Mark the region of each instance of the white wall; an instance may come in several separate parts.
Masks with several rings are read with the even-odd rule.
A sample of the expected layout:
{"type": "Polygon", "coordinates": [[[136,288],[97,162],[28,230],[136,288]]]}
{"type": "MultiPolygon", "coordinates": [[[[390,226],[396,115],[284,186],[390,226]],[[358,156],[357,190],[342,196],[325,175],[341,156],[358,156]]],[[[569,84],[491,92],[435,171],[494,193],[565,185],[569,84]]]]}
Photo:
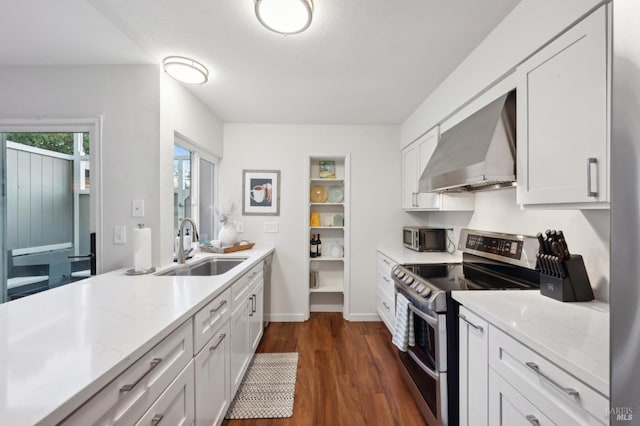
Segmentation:
{"type": "MultiPolygon", "coordinates": [[[[159,225],[159,198],[158,177],[159,173],[158,148],[160,122],[159,73],[157,66],[61,66],[57,67],[0,67],[0,118],[6,119],[61,118],[92,118],[103,117],[102,138],[103,212],[103,252],[99,254],[103,262],[103,271],[132,265],[131,230],[140,219],[131,218],[131,199],[144,199],[146,204],[144,223],[156,230],[159,225]],[[126,245],[113,245],[113,228],[116,224],[128,227],[126,245]]],[[[159,258],[158,245],[154,245],[154,264],[159,258]]]]}
{"type": "Polygon", "coordinates": [[[350,311],[356,318],[376,315],[376,267],[376,246],[381,241],[400,241],[400,232],[405,216],[400,209],[400,154],[398,148],[399,130],[398,126],[351,126],[224,124],[224,159],[221,166],[221,192],[219,201],[240,200],[242,169],[272,169],[281,171],[281,189],[280,216],[237,216],[236,220],[244,222],[244,232],[239,238],[276,246],[273,270],[271,296],[271,319],[277,321],[304,320],[304,300],[309,297],[305,263],[308,258],[308,236],[305,204],[309,202],[309,186],[305,179],[306,156],[312,154],[351,153],[351,302],[350,311]],[[263,222],[279,222],[279,233],[271,234],[262,232],[263,222]]]}
{"type": "Polygon", "coordinates": [[[578,20],[598,5],[605,2],[601,0],[522,0],[513,10],[486,38],[404,122],[401,127],[401,147],[405,146],[416,139],[435,125],[443,121],[511,71],[520,63],[574,22],[578,20]]]}
{"type": "Polygon", "coordinates": [[[186,138],[198,148],[216,157],[221,158],[223,150],[223,123],[218,117],[180,83],[162,73],[160,77],[160,117],[159,168],[164,172],[159,176],[160,188],[160,232],[153,235],[158,235],[158,245],[160,249],[160,265],[171,262],[173,255],[172,249],[175,236],[173,232],[174,209],[173,204],[173,149],[176,131],[186,138]]]}
{"type": "Polygon", "coordinates": [[[460,227],[468,227],[474,229],[530,235],[550,229],[559,229],[563,230],[572,254],[582,254],[596,299],[608,301],[609,297],[610,227],[610,210],[522,210],[516,203],[516,192],[513,188],[494,191],[476,192],[475,211],[471,213],[454,213],[440,212],[423,214],[422,221],[431,226],[449,225],[454,227],[455,241],[457,245],[460,227]]]}

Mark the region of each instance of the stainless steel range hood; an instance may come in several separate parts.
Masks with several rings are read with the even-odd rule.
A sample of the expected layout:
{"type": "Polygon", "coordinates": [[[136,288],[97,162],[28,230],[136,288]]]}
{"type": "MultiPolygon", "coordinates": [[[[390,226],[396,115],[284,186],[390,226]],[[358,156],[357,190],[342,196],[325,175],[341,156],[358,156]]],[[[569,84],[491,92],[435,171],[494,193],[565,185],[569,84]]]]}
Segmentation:
{"type": "Polygon", "coordinates": [[[454,192],[488,190],[515,185],[515,90],[502,96],[442,134],[441,138],[419,181],[419,192],[454,192]]]}

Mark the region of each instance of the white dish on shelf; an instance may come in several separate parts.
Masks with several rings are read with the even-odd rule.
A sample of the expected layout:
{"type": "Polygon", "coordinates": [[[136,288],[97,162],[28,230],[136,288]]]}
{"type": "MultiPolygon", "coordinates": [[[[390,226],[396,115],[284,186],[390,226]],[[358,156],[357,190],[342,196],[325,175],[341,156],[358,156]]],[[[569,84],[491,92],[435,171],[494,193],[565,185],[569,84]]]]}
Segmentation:
{"type": "Polygon", "coordinates": [[[328,188],[327,193],[327,202],[332,203],[341,203],[344,199],[344,190],[341,186],[333,185],[328,188]]]}

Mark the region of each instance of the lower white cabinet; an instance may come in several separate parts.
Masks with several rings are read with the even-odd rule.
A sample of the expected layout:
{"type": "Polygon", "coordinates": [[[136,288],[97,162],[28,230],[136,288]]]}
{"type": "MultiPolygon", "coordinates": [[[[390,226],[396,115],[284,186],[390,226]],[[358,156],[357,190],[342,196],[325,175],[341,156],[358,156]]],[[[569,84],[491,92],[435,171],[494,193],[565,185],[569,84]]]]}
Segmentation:
{"type": "Polygon", "coordinates": [[[460,307],[459,316],[459,351],[460,421],[460,426],[486,426],[488,419],[488,400],[487,398],[489,361],[488,363],[489,328],[487,322],[463,307],[460,307]]]}
{"type": "Polygon", "coordinates": [[[391,273],[392,268],[396,265],[396,262],[379,252],[377,253],[377,269],[376,273],[377,285],[377,310],[378,314],[389,330],[393,335],[395,324],[395,291],[391,273]]]}
{"type": "Polygon", "coordinates": [[[231,362],[230,366],[231,374],[231,397],[234,396],[242,380],[263,333],[263,277],[260,273],[249,286],[249,291],[246,292],[246,298],[242,301],[238,301],[237,305],[231,316],[231,362]]]}
{"type": "Polygon", "coordinates": [[[557,424],[547,418],[541,411],[525,398],[499,375],[490,368],[489,375],[489,424],[495,426],[538,426],[553,425],[557,424]]]}
{"type": "Polygon", "coordinates": [[[190,318],[134,363],[109,384],[91,398],[61,424],[84,426],[89,424],[96,425],[131,425],[135,424],[191,360],[193,356],[193,322],[190,318]]]}
{"type": "Polygon", "coordinates": [[[147,425],[156,426],[161,424],[171,426],[189,426],[193,424],[194,418],[194,375],[193,360],[188,365],[169,386],[135,425],[140,426],[147,425]]]}
{"type": "Polygon", "coordinates": [[[459,310],[460,425],[552,425],[573,426],[600,426],[608,423],[609,399],[580,378],[567,371],[463,306],[459,310]]]}
{"type": "Polygon", "coordinates": [[[231,401],[230,394],[231,387],[230,382],[230,324],[228,320],[205,345],[195,359],[195,382],[196,426],[209,426],[221,424],[231,401]]]}

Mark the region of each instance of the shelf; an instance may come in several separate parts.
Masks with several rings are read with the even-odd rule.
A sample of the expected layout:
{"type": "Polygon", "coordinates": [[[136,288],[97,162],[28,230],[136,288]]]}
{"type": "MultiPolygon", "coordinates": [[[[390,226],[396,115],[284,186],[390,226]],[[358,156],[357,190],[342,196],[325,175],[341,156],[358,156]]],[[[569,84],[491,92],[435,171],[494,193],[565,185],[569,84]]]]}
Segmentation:
{"type": "Polygon", "coordinates": [[[327,256],[327,257],[321,256],[323,257],[317,258],[309,258],[310,261],[319,262],[332,262],[343,261],[344,259],[344,257],[340,258],[336,258],[327,256]]]}
{"type": "Polygon", "coordinates": [[[309,289],[310,293],[342,293],[343,291],[343,286],[341,283],[337,283],[337,284],[325,286],[321,286],[318,288],[313,289],[309,289]]]}
{"type": "Polygon", "coordinates": [[[326,203],[328,202],[318,203],[312,202],[308,204],[311,206],[344,206],[344,202],[336,203],[326,203]]]}
{"type": "Polygon", "coordinates": [[[310,181],[312,183],[344,183],[344,179],[340,178],[331,179],[323,178],[311,178],[310,181]]]}
{"type": "Polygon", "coordinates": [[[333,229],[342,230],[345,228],[342,226],[310,226],[310,229],[326,229],[328,230],[333,229]]]}

